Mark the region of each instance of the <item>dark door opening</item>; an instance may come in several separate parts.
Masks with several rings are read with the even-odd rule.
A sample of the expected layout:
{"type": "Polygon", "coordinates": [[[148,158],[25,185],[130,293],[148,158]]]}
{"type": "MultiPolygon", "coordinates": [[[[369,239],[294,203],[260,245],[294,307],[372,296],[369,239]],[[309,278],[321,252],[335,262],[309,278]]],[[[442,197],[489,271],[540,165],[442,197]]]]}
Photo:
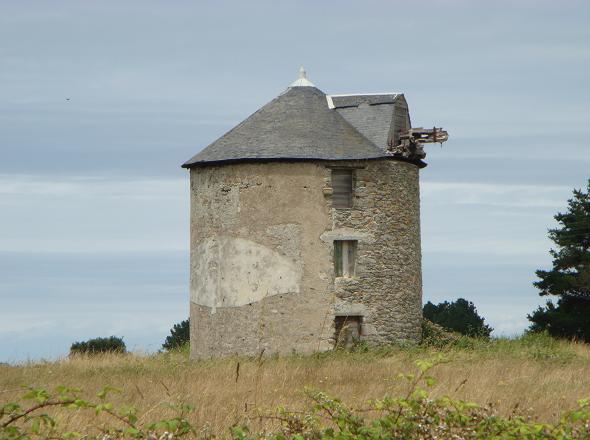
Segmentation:
{"type": "Polygon", "coordinates": [[[360,340],[362,327],[362,316],[354,315],[350,316],[348,315],[344,316],[335,316],[335,348],[349,348],[351,347],[360,340]]]}

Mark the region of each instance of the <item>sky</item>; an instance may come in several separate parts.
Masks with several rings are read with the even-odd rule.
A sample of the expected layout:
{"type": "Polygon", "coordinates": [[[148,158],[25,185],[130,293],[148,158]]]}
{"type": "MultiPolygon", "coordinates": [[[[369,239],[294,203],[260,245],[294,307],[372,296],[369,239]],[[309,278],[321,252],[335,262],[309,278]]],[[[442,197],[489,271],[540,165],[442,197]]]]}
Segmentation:
{"type": "Polygon", "coordinates": [[[421,198],[424,300],[436,302],[463,297],[473,302],[497,335],[517,335],[527,327],[526,315],[544,302],[532,285],[535,269],[551,267],[547,229],[555,226],[553,215],[565,209],[573,188],[585,187],[590,174],[590,3],[585,1],[306,1],[69,1],[0,1],[0,363],[64,357],[72,342],[99,336],[121,335],[131,351],[157,351],[173,324],[188,317],[188,175],[179,165],[280,93],[295,79],[301,64],[311,80],[326,93],[403,92],[408,99],[413,126],[441,126],[451,134],[447,144],[426,146],[428,167],[421,171],[421,198]]]}

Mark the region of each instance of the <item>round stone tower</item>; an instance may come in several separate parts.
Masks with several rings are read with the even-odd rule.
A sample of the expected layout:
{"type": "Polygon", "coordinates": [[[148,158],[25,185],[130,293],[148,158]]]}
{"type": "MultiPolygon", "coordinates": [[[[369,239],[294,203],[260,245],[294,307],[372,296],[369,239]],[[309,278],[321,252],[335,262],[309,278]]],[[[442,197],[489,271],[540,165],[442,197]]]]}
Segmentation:
{"type": "Polygon", "coordinates": [[[419,169],[425,166],[420,145],[403,141],[411,130],[406,101],[401,94],[326,95],[307,80],[303,71],[290,88],[182,165],[190,170],[191,211],[190,232],[190,279],[191,357],[242,354],[246,355],[319,351],[361,340],[374,344],[419,340],[421,324],[421,265],[419,195],[419,169]]]}

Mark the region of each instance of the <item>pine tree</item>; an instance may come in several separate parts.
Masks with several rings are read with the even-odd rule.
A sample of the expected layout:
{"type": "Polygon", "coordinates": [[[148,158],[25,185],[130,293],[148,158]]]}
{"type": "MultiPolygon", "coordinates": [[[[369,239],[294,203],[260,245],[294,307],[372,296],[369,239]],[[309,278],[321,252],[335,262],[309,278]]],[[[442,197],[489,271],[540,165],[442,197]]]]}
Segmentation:
{"type": "Polygon", "coordinates": [[[581,190],[574,190],[572,198],[568,200],[568,210],[564,213],[559,213],[553,217],[560,224],[557,228],[549,230],[549,238],[556,244],[556,249],[549,250],[553,259],[552,270],[537,270],[536,275],[541,279],[533,284],[540,290],[539,295],[553,295],[559,298],[556,306],[552,301],[548,301],[546,307],[540,307],[527,317],[532,323],[530,329],[534,331],[546,330],[551,334],[555,336],[582,339],[590,342],[590,325],[587,323],[590,309],[590,179],[585,193],[581,190]]]}
{"type": "Polygon", "coordinates": [[[190,342],[190,320],[188,319],[174,325],[170,331],[170,335],[166,337],[165,341],[162,346],[164,349],[169,351],[181,348],[190,342]]]}
{"type": "Polygon", "coordinates": [[[535,274],[542,279],[533,284],[540,289],[540,295],[550,295],[584,297],[590,299],[590,179],[586,194],[581,190],[574,190],[574,197],[568,201],[568,212],[560,213],[554,217],[561,225],[560,227],[549,231],[549,237],[557,246],[558,250],[550,250],[553,260],[553,269],[549,271],[539,270],[535,274]]]}

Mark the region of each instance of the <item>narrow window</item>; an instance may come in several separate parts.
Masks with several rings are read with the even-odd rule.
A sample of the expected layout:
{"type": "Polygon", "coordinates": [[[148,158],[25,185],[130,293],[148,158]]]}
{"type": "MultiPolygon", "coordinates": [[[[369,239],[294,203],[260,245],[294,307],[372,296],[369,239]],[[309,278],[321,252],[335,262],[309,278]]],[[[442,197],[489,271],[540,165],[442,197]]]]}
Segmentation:
{"type": "Polygon", "coordinates": [[[336,347],[349,348],[359,341],[362,333],[362,316],[335,316],[335,337],[336,347]]]}
{"type": "Polygon", "coordinates": [[[352,207],[353,179],[353,170],[349,169],[332,169],[332,206],[335,208],[348,208],[352,207]]]}
{"type": "Polygon", "coordinates": [[[353,277],[355,274],[355,265],[357,244],[357,240],[336,240],[334,243],[334,254],[335,276],[338,277],[353,277]]]}

